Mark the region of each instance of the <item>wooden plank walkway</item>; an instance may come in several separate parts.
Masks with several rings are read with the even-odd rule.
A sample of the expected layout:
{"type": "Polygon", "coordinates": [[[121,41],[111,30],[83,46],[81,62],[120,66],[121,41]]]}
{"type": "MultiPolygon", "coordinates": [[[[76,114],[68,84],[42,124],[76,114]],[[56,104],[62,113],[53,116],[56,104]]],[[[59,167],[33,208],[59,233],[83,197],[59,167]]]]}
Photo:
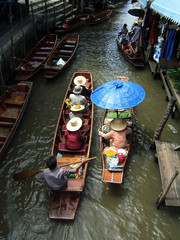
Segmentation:
{"type": "MultiPolygon", "coordinates": [[[[163,192],[169,183],[171,178],[174,174],[176,170],[180,172],[180,151],[174,151],[174,148],[180,145],[179,143],[174,143],[158,141],[156,140],[155,142],[158,159],[159,166],[161,178],[163,190],[163,192]]],[[[165,202],[166,206],[174,206],[179,207],[180,205],[180,173],[175,179],[172,184],[165,198],[165,202]]]]}

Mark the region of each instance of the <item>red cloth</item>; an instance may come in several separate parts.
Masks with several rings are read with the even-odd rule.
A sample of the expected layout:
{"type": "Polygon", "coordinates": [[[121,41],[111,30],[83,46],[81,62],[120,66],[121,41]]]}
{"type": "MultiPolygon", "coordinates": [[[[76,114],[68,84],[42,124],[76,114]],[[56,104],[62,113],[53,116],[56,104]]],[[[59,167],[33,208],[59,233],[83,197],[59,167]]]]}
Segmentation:
{"type": "Polygon", "coordinates": [[[66,139],[65,146],[67,149],[72,149],[72,150],[76,149],[76,150],[81,148],[83,136],[81,130],[79,129],[80,130],[73,132],[69,132],[66,128],[65,135],[66,139]]]}
{"type": "Polygon", "coordinates": [[[149,41],[150,44],[156,44],[157,42],[158,34],[159,30],[158,26],[159,22],[159,15],[152,15],[150,18],[150,20],[152,23],[150,32],[149,41]]]}

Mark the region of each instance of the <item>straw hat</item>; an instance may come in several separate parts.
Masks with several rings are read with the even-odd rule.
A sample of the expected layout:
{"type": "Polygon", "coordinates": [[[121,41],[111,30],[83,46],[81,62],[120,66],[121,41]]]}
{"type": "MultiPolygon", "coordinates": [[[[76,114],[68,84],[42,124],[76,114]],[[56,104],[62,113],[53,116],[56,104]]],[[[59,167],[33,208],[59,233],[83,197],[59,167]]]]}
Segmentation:
{"type": "Polygon", "coordinates": [[[85,107],[84,106],[79,104],[80,103],[75,103],[73,106],[72,105],[70,110],[73,111],[80,111],[84,109],[85,107]]]}
{"type": "Polygon", "coordinates": [[[73,93],[76,94],[80,94],[81,93],[83,88],[79,85],[76,85],[73,90],[73,93]]]}
{"type": "Polygon", "coordinates": [[[86,78],[83,76],[78,76],[74,78],[74,84],[77,85],[84,85],[86,82],[86,78]]]}
{"type": "Polygon", "coordinates": [[[78,117],[74,117],[70,120],[69,121],[66,126],[67,129],[72,132],[76,131],[80,129],[82,125],[82,120],[78,117]]]}
{"type": "Polygon", "coordinates": [[[111,129],[116,131],[120,131],[124,130],[127,126],[127,122],[124,120],[120,118],[115,118],[117,119],[112,120],[110,124],[111,129]]]}

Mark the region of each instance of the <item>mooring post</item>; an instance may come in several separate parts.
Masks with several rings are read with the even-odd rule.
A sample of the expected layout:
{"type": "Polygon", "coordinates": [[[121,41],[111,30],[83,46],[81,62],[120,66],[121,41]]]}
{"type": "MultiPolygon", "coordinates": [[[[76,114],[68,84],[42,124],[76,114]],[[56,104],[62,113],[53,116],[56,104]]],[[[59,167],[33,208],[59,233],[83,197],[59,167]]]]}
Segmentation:
{"type": "Polygon", "coordinates": [[[15,68],[15,63],[14,59],[15,55],[14,52],[14,48],[13,33],[13,28],[12,24],[13,26],[12,21],[13,18],[11,5],[10,3],[10,11],[9,15],[10,25],[10,29],[11,43],[12,57],[12,64],[13,66],[12,67],[14,72],[15,68]]]}
{"type": "Polygon", "coordinates": [[[23,51],[24,55],[25,57],[26,52],[25,39],[25,35],[23,21],[22,12],[22,8],[20,3],[20,13],[21,25],[22,29],[23,43],[23,47],[24,53],[23,51]]]}
{"type": "Polygon", "coordinates": [[[34,17],[34,12],[33,5],[31,2],[31,6],[32,20],[34,28],[34,32],[35,34],[34,33],[35,38],[35,42],[37,42],[37,31],[34,17]]]}
{"type": "Polygon", "coordinates": [[[176,101],[176,98],[172,96],[171,97],[166,110],[157,128],[156,129],[153,139],[153,141],[151,147],[151,148],[155,148],[155,140],[158,140],[160,137],[164,127],[171,113],[176,101]]]}
{"type": "Polygon", "coordinates": [[[1,84],[4,85],[3,73],[1,63],[1,54],[0,56],[0,74],[1,78],[0,76],[1,80],[1,84]]]}
{"type": "Polygon", "coordinates": [[[171,178],[168,185],[167,186],[164,191],[164,192],[161,193],[158,198],[156,202],[157,204],[157,209],[159,209],[160,205],[165,198],[174,180],[179,173],[176,169],[176,172],[174,174],[171,178]]]}
{"type": "Polygon", "coordinates": [[[46,26],[46,30],[47,34],[50,34],[49,26],[48,15],[48,5],[47,0],[44,0],[45,6],[45,16],[46,26]]]}

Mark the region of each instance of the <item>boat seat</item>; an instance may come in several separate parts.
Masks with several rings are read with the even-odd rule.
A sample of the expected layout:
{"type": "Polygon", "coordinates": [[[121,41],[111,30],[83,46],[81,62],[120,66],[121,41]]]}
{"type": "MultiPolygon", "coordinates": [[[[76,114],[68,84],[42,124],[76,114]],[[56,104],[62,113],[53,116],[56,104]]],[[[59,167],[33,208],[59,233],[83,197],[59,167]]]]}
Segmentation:
{"type": "Polygon", "coordinates": [[[47,47],[43,46],[39,48],[45,50],[50,50],[49,53],[52,49],[52,47],[47,47]]]}
{"type": "MultiPolygon", "coordinates": [[[[82,132],[85,132],[89,130],[90,129],[89,125],[83,125],[81,129],[82,132]]],[[[66,125],[64,124],[62,128],[62,131],[65,131],[66,129],[66,125]]]]}
{"type": "Polygon", "coordinates": [[[1,142],[0,140],[0,146],[3,146],[5,142],[1,142]]]}
{"type": "Polygon", "coordinates": [[[59,49],[59,53],[63,53],[61,54],[65,53],[64,54],[68,53],[72,53],[73,51],[69,49],[61,49],[60,51],[59,49]]]}
{"type": "Polygon", "coordinates": [[[66,43],[69,43],[74,44],[72,43],[76,44],[76,41],[74,40],[67,40],[66,43]]]}
{"type": "Polygon", "coordinates": [[[34,53],[36,54],[34,55],[47,55],[47,52],[45,52],[38,51],[34,53]]]}
{"type": "MultiPolygon", "coordinates": [[[[82,113],[84,117],[89,117],[90,116],[90,112],[91,111],[87,110],[86,111],[82,113]]],[[[66,113],[67,116],[71,111],[72,110],[67,109],[65,113],[66,113]]]]}
{"type": "Polygon", "coordinates": [[[14,123],[8,122],[6,122],[0,121],[0,126],[7,127],[13,127],[14,123]]]}
{"type": "Polygon", "coordinates": [[[15,122],[17,118],[10,117],[0,116],[0,121],[5,122],[9,122],[14,123],[15,122]]]}
{"type": "Polygon", "coordinates": [[[58,149],[60,150],[58,151],[67,152],[72,152],[81,153],[85,152],[88,146],[88,144],[84,144],[82,148],[78,150],[72,150],[66,149],[65,144],[61,143],[59,143],[58,149]]]}
{"type": "Polygon", "coordinates": [[[82,192],[82,179],[74,179],[68,178],[67,187],[66,189],[60,191],[63,192],[82,192]]]}
{"type": "Polygon", "coordinates": [[[16,70],[19,72],[17,73],[22,73],[23,74],[27,72],[28,72],[28,73],[33,71],[34,68],[30,67],[26,67],[25,65],[24,70],[20,69],[16,70]]]}
{"type": "Polygon", "coordinates": [[[7,104],[20,106],[24,104],[24,101],[16,100],[8,99],[3,103],[7,104]]]}
{"type": "Polygon", "coordinates": [[[46,56],[41,57],[39,56],[35,56],[34,55],[33,60],[37,59],[35,60],[42,60],[46,59],[46,56]]]}

